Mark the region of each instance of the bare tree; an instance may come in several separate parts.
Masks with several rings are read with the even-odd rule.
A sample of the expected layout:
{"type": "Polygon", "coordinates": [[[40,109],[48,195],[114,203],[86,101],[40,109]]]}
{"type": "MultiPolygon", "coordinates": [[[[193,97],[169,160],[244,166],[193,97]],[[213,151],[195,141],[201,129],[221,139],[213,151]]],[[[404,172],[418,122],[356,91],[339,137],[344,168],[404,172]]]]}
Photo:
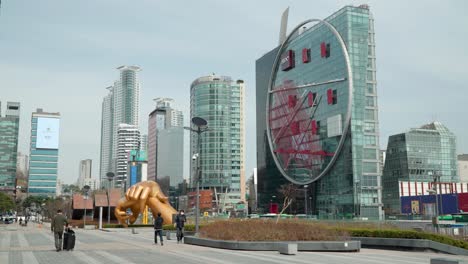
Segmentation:
{"type": "Polygon", "coordinates": [[[276,222],[277,224],[280,218],[280,217],[292,203],[295,199],[295,193],[296,189],[294,185],[295,184],[290,183],[288,184],[284,184],[280,186],[279,190],[278,190],[281,195],[283,198],[283,204],[281,212],[278,214],[276,222]]]}

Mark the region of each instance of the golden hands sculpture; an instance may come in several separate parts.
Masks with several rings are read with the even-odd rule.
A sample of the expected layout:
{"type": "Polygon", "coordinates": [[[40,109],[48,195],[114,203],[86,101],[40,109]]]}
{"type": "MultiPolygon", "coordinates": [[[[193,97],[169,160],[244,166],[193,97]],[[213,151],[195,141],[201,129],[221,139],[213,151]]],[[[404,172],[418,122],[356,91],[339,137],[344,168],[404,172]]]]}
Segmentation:
{"type": "Polygon", "coordinates": [[[168,199],[162,192],[158,183],[151,181],[143,181],[145,182],[140,182],[130,187],[127,191],[124,197],[120,199],[115,209],[114,213],[120,224],[122,224],[127,228],[126,220],[128,219],[131,225],[135,222],[141,212],[142,214],[147,204],[151,210],[154,218],[156,218],[158,213],[160,213],[164,224],[172,224],[172,215],[178,212],[169,204],[168,199]],[[132,214],[127,215],[127,209],[131,210],[132,214]]]}

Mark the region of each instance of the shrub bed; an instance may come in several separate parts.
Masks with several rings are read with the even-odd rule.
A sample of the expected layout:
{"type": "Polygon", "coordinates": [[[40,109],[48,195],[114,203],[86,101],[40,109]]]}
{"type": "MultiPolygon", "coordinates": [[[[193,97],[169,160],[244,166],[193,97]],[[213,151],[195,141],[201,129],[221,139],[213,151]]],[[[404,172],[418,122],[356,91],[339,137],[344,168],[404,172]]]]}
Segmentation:
{"type": "Polygon", "coordinates": [[[448,236],[422,232],[408,230],[386,229],[381,230],[367,229],[346,229],[352,237],[368,237],[391,238],[416,239],[425,239],[457,247],[462,248],[468,250],[468,244],[467,242],[455,239],[448,236]]]}
{"type": "MultiPolygon", "coordinates": [[[[125,227],[121,224],[105,224],[104,223],[103,228],[123,228],[125,227]]],[[[132,228],[149,227],[153,227],[153,225],[151,224],[146,224],[148,225],[142,224],[136,224],[134,225],[129,225],[128,228],[132,228]]],[[[195,229],[195,225],[189,224],[187,225],[185,225],[184,230],[187,231],[194,231],[195,229]]],[[[174,230],[175,232],[176,228],[172,225],[163,225],[163,230],[174,230]]],[[[199,226],[202,227],[202,225],[199,226]]]]}
{"type": "Polygon", "coordinates": [[[310,222],[290,220],[284,220],[277,223],[271,220],[255,219],[249,220],[238,220],[218,221],[207,225],[200,228],[200,236],[206,238],[221,240],[248,241],[320,241],[340,241],[348,239],[350,237],[347,231],[338,229],[314,222],[310,222]]]}
{"type": "MultiPolygon", "coordinates": [[[[184,225],[184,227],[185,232],[186,231],[190,231],[189,232],[195,231],[195,225],[193,224],[188,224],[184,225]]],[[[171,224],[167,225],[163,225],[163,230],[167,230],[174,231],[176,230],[176,226],[175,228],[174,225],[170,225],[171,224]]],[[[199,227],[201,227],[204,225],[199,225],[199,227]]]]}

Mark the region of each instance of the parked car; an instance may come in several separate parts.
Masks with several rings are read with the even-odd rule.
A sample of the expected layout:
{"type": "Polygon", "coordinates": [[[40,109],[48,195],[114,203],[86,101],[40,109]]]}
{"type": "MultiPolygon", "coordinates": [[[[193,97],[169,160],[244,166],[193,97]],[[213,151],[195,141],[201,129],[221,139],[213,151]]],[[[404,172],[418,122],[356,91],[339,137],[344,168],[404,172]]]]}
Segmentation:
{"type": "Polygon", "coordinates": [[[5,218],[4,221],[5,224],[12,224],[14,221],[14,219],[12,218],[5,218]]]}

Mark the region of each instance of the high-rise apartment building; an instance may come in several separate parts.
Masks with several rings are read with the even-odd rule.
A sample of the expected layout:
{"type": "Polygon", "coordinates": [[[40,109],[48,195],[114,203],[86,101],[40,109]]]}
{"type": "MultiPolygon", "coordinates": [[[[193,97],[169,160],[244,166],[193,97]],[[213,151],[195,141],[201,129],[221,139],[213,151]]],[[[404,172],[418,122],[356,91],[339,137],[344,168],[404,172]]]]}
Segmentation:
{"type": "MultiPolygon", "coordinates": [[[[244,119],[244,92],[245,86],[242,80],[233,81],[229,76],[219,76],[213,75],[198,78],[191,85],[191,118],[196,117],[204,118],[208,124],[209,130],[201,134],[199,150],[197,144],[197,133],[191,133],[190,152],[192,157],[197,152],[201,170],[200,187],[204,189],[211,189],[216,196],[217,206],[220,211],[236,210],[235,205],[241,201],[245,201],[245,170],[244,165],[245,159],[244,146],[245,142],[244,119]]],[[[192,162],[191,171],[191,185],[195,186],[197,167],[197,162],[192,162]]],[[[191,128],[196,129],[193,123],[191,128]]]]}
{"type": "Polygon", "coordinates": [[[0,191],[12,191],[15,189],[16,181],[17,155],[18,144],[20,109],[20,104],[16,102],[7,102],[6,113],[4,117],[1,116],[1,104],[0,107],[0,169],[0,191]]]}
{"type": "Polygon", "coordinates": [[[143,134],[141,137],[141,141],[140,148],[141,151],[145,151],[146,153],[148,146],[148,136],[147,134],[143,134]]]}
{"type": "Polygon", "coordinates": [[[183,181],[183,147],[184,143],[183,130],[183,112],[174,108],[174,100],[170,98],[155,98],[156,106],[155,110],[150,113],[148,127],[148,179],[152,180],[156,180],[165,187],[164,191],[168,196],[169,186],[175,187],[183,181]]]}
{"type": "Polygon", "coordinates": [[[140,140],[141,136],[138,127],[134,125],[120,124],[117,129],[117,145],[116,149],[117,151],[116,170],[114,182],[114,186],[118,188],[118,187],[126,189],[130,186],[126,186],[129,155],[132,150],[138,150],[140,146],[140,140]]]}
{"type": "MultiPolygon", "coordinates": [[[[280,46],[273,49],[256,61],[257,137],[258,196],[259,208],[267,209],[273,196],[279,197],[278,187],[291,182],[277,166],[274,156],[282,156],[284,167],[289,166],[289,176],[302,183],[297,188],[307,190],[307,196],[311,197],[312,213],[324,217],[362,217],[378,219],[383,216],[381,198],[381,173],[379,165],[379,129],[377,101],[374,30],[374,19],[367,5],[357,6],[346,6],[323,20],[329,24],[319,23],[306,28],[302,27],[288,38],[287,46],[289,49],[280,54],[280,46]],[[281,132],[288,131],[289,139],[299,141],[289,142],[291,146],[272,150],[270,146],[267,125],[275,121],[268,119],[266,110],[275,115],[269,118],[285,119],[278,111],[302,111],[300,115],[285,116],[292,119],[281,128],[281,132]],[[278,106],[267,105],[267,98],[271,97],[270,89],[276,89],[281,86],[286,91],[298,91],[300,98],[291,94],[284,105],[278,106]],[[268,86],[274,70],[275,59],[280,55],[279,65],[274,88],[268,86]],[[315,170],[323,170],[319,178],[312,178],[309,173],[315,170]],[[311,116],[299,116],[305,112],[304,108],[311,109],[319,108],[318,112],[310,111],[311,116]],[[351,114],[347,133],[343,133],[348,117],[349,111],[351,114]],[[333,166],[324,169],[323,164],[331,161],[333,156],[333,166]],[[339,155],[328,149],[336,149],[338,145],[339,155]],[[308,127],[300,127],[307,122],[312,124],[308,127]],[[296,109],[298,103],[305,107],[296,109]],[[304,119],[292,122],[300,117],[304,119]]],[[[304,199],[299,198],[293,207],[298,212],[308,211],[304,199]]]]}
{"type": "Polygon", "coordinates": [[[104,98],[102,106],[101,141],[100,174],[100,180],[102,184],[107,182],[106,172],[112,172],[116,173],[117,169],[117,148],[118,126],[121,124],[128,124],[138,127],[139,123],[139,106],[140,86],[138,76],[138,72],[142,69],[137,66],[122,66],[117,68],[120,72],[120,78],[114,82],[113,86],[107,88],[109,91],[108,95],[104,98]]]}
{"type": "Polygon", "coordinates": [[[101,141],[100,164],[100,173],[99,171],[100,183],[101,185],[106,184],[107,180],[106,176],[107,172],[115,172],[115,166],[112,166],[113,146],[113,132],[114,128],[113,123],[114,108],[113,85],[107,88],[109,92],[104,98],[102,103],[101,128],[101,141]]]}
{"type": "Polygon", "coordinates": [[[79,166],[79,176],[77,182],[79,188],[81,189],[88,183],[92,176],[92,161],[91,159],[87,159],[85,160],[81,160],[79,166]]]}
{"type": "Polygon", "coordinates": [[[52,197],[56,195],[56,191],[58,172],[59,137],[60,133],[60,113],[53,113],[45,112],[41,109],[37,109],[37,111],[32,113],[31,126],[30,154],[29,167],[28,190],[29,195],[35,195],[48,196],[52,197]]]}
{"type": "Polygon", "coordinates": [[[455,183],[460,181],[457,171],[456,138],[455,135],[439,122],[432,122],[404,133],[393,135],[389,137],[382,179],[384,208],[387,214],[398,214],[400,211],[400,186],[399,181],[418,182],[433,182],[437,177],[437,181],[446,183],[449,182],[455,183]]]}

